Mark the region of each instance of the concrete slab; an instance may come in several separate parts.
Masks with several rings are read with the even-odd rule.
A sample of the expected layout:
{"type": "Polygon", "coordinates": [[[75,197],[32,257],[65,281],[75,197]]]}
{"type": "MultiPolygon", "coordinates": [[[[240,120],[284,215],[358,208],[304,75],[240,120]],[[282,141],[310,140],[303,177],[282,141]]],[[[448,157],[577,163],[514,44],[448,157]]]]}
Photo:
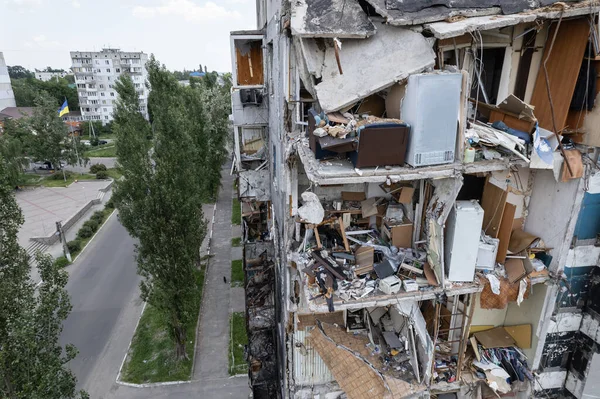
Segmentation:
{"type": "Polygon", "coordinates": [[[242,237],[242,229],[241,225],[232,225],[231,230],[231,237],[233,238],[238,237],[242,237]]]}
{"type": "Polygon", "coordinates": [[[231,287],[230,312],[245,312],[245,291],[243,287],[231,287]]]}
{"type": "Polygon", "coordinates": [[[243,257],[243,248],[241,247],[232,247],[231,250],[231,259],[234,260],[241,260],[243,257]]]}
{"type": "Polygon", "coordinates": [[[322,81],[315,86],[319,103],[325,112],[336,111],[353,104],[361,99],[386,88],[399,81],[406,79],[410,74],[422,72],[434,65],[435,55],[431,43],[421,34],[405,28],[393,27],[385,25],[377,25],[378,33],[369,39],[343,41],[340,53],[340,58],[343,74],[339,73],[338,67],[333,46],[328,46],[325,50],[325,57],[322,72],[322,81]]]}
{"type": "Polygon", "coordinates": [[[386,0],[367,0],[368,3],[372,5],[376,12],[386,18],[386,22],[391,25],[399,26],[412,25],[418,25],[431,22],[440,21],[450,17],[466,17],[501,14],[501,7],[492,7],[479,9],[469,8],[449,8],[442,6],[434,6],[417,11],[411,12],[388,8],[386,0]]]}
{"type": "Polygon", "coordinates": [[[25,247],[29,246],[29,239],[34,236],[43,236],[52,234],[56,229],[55,223],[58,221],[64,221],[81,209],[86,203],[98,197],[99,190],[107,186],[110,183],[106,181],[82,181],[65,188],[48,188],[42,187],[31,190],[26,190],[17,192],[16,197],[18,203],[22,210],[25,221],[19,232],[18,238],[21,246],[25,247]]]}
{"type": "Polygon", "coordinates": [[[292,9],[291,28],[294,35],[302,37],[355,38],[364,38],[375,34],[375,27],[371,22],[359,4],[357,0],[331,0],[327,1],[305,0],[297,0],[292,2],[292,9]]]}

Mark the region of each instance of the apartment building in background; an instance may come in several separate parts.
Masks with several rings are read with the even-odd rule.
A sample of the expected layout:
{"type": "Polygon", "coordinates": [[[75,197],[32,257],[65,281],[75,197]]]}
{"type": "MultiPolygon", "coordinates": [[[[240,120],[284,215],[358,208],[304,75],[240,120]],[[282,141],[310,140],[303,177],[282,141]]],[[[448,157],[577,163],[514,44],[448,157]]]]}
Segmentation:
{"type": "Polygon", "coordinates": [[[82,118],[86,121],[100,121],[105,124],[113,120],[112,116],[118,95],[114,87],[115,81],[123,74],[129,74],[133,81],[140,100],[140,112],[148,119],[148,105],[147,105],[149,90],[146,85],[147,81],[147,71],[145,65],[148,60],[148,55],[142,52],[127,52],[111,48],[107,48],[97,52],[74,51],[70,52],[72,63],[72,71],[75,76],[75,83],[77,88],[82,118]]]}
{"type": "Polygon", "coordinates": [[[230,32],[233,75],[232,114],[234,129],[234,160],[244,227],[244,259],[249,375],[254,398],[563,398],[596,398],[600,396],[600,179],[598,159],[600,143],[599,102],[600,39],[598,20],[600,9],[596,1],[463,1],[429,2],[406,0],[257,0],[257,30],[230,32]]]}
{"type": "Polygon", "coordinates": [[[36,70],[34,74],[35,74],[35,78],[42,81],[49,81],[53,79],[63,78],[70,74],[66,71],[49,72],[45,71],[40,71],[36,70]]]}
{"type": "Polygon", "coordinates": [[[15,107],[16,105],[14,94],[11,84],[11,80],[8,71],[7,65],[2,52],[0,52],[0,111],[8,107],[15,107]]]}

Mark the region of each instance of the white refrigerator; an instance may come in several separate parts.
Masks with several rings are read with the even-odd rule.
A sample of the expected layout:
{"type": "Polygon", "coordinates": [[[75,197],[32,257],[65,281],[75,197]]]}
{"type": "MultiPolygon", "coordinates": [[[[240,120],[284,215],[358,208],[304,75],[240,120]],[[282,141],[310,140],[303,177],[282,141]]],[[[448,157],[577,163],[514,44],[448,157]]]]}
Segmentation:
{"type": "Polygon", "coordinates": [[[484,212],[481,206],[474,200],[468,201],[456,201],[450,213],[446,223],[445,238],[445,248],[444,255],[446,272],[448,281],[459,282],[472,282],[474,278],[476,263],[483,220],[484,212]]]}

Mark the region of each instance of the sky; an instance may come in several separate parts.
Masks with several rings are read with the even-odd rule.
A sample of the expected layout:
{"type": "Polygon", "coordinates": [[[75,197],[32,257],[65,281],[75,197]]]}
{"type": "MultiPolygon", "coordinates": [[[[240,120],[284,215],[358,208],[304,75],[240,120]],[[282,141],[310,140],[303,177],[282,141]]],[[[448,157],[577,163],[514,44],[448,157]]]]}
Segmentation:
{"type": "Polygon", "coordinates": [[[231,72],[229,34],[232,30],[256,29],[255,0],[215,0],[211,1],[197,0],[0,0],[0,49],[8,65],[21,65],[31,70],[35,68],[42,69],[48,66],[65,69],[70,67],[70,51],[99,51],[105,47],[118,48],[125,51],[142,51],[153,55],[170,70],[196,69],[199,64],[206,65],[209,71],[231,72]]]}

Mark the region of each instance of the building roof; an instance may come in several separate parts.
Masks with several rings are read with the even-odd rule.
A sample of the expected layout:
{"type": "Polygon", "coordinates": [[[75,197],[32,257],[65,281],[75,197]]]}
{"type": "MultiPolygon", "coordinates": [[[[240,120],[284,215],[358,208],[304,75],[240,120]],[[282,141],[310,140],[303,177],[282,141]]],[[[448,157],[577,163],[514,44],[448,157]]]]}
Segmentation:
{"type": "Polygon", "coordinates": [[[23,117],[28,117],[32,115],[36,107],[6,107],[0,111],[0,120],[5,119],[19,119],[23,117]]]}

